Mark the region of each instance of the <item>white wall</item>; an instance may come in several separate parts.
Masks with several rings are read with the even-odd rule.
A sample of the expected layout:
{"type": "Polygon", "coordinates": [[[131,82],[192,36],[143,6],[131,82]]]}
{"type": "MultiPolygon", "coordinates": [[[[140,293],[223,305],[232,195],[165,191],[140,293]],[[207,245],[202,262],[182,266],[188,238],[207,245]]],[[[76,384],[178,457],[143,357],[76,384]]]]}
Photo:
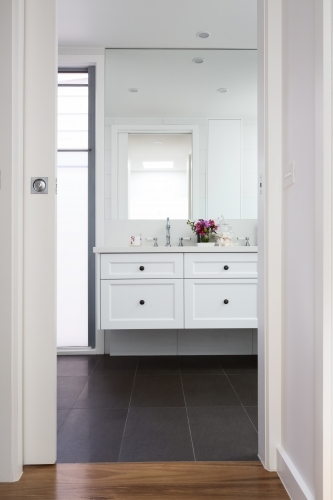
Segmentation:
{"type": "Polygon", "coordinates": [[[316,271],[314,230],[320,222],[315,220],[315,169],[322,166],[316,164],[315,155],[316,151],[315,136],[316,119],[315,98],[315,0],[289,0],[284,2],[283,15],[284,64],[283,73],[283,83],[285,104],[284,113],[284,166],[295,160],[296,176],[295,184],[285,189],[283,196],[284,209],[283,224],[283,298],[284,316],[282,354],[282,448],[308,489],[306,498],[319,498],[315,492],[315,408],[316,404],[315,391],[315,336],[320,333],[315,331],[315,277],[316,271]]]}
{"type": "Polygon", "coordinates": [[[23,87],[22,83],[24,34],[23,24],[24,16],[24,5],[22,1],[4,0],[0,4],[0,63],[1,67],[0,122],[1,179],[0,190],[0,232],[1,236],[0,251],[0,404],[1,423],[0,428],[0,482],[15,481],[19,479],[22,472],[23,457],[22,438],[22,274],[22,238],[23,234],[22,213],[22,183],[23,169],[22,156],[23,136],[22,132],[23,118],[23,87]]]}

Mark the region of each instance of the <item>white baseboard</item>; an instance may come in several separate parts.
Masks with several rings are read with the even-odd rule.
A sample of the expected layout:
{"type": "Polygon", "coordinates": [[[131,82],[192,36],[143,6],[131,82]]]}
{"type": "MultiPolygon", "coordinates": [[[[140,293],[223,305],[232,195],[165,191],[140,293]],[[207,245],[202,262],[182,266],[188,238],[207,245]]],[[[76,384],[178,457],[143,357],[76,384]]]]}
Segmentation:
{"type": "Polygon", "coordinates": [[[294,464],[286,452],[282,447],[277,447],[277,472],[287,492],[292,500],[315,500],[315,498],[304,481],[294,464]]]}

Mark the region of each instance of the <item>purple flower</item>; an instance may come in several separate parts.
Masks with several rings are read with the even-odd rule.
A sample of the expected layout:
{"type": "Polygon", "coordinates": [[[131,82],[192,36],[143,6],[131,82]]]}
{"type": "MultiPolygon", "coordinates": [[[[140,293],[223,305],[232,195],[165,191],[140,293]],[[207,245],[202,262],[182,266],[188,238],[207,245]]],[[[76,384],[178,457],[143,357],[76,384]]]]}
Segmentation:
{"type": "Polygon", "coordinates": [[[187,222],[191,227],[193,231],[194,232],[198,235],[203,236],[209,236],[211,232],[212,233],[215,233],[218,228],[218,227],[212,219],[208,220],[200,219],[196,222],[187,221],[189,222],[187,222]]]}

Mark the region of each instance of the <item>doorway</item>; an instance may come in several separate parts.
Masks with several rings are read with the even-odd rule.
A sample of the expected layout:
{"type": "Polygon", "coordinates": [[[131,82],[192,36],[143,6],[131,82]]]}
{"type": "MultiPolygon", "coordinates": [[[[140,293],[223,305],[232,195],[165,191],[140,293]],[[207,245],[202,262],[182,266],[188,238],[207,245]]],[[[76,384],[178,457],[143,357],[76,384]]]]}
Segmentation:
{"type": "MultiPolygon", "coordinates": [[[[262,351],[261,353],[262,359],[264,359],[263,356],[264,358],[264,354],[262,351]]],[[[265,379],[265,375],[266,374],[262,373],[263,380],[265,379]]],[[[262,406],[263,404],[262,408],[264,409],[264,405],[262,400],[262,406]]],[[[264,429],[264,425],[262,422],[262,427],[263,425],[262,429],[264,429]]],[[[272,445],[274,445],[274,442],[272,442],[272,445]]],[[[278,377],[277,378],[278,380],[278,377]]],[[[271,430],[271,427],[270,428],[271,430]]],[[[274,449],[274,446],[273,447],[274,449]]]]}
{"type": "MultiPolygon", "coordinates": [[[[132,357],[103,357],[92,360],[81,356],[80,359],[60,358],[58,364],[58,386],[60,390],[59,431],[59,461],[92,461],[136,459],[143,460],[142,455],[133,455],[133,451],[140,450],[151,460],[250,460],[257,459],[257,436],[255,424],[256,404],[256,357],[237,359],[210,356],[177,358],[171,356],[168,360],[162,358],[132,357]],[[146,447],[148,439],[137,445],[135,439],[150,436],[154,423],[160,428],[164,427],[164,432],[154,438],[152,444],[156,446],[158,439],[166,440],[157,447],[161,455],[155,454],[151,446],[146,447]],[[151,419],[142,417],[145,428],[132,424],[137,412],[146,415],[149,410],[151,419]],[[174,443],[177,427],[187,443],[176,439],[181,444],[168,451],[168,445],[174,443]],[[244,384],[238,384],[241,378],[251,380],[249,394],[244,396],[244,384]],[[228,421],[234,421],[236,432],[228,435],[228,421]],[[219,436],[230,440],[231,445],[225,446],[215,437],[219,436]],[[211,425],[210,407],[214,408],[216,426],[211,425]],[[164,412],[179,414],[167,419],[163,424],[164,412]],[[204,427],[214,432],[211,436],[204,436],[204,427]],[[114,433],[105,431],[103,424],[109,429],[114,429],[114,433]],[[127,438],[132,428],[132,438],[127,438]],[[217,429],[226,431],[225,436],[217,429]],[[120,424],[109,424],[115,420],[120,424]],[[215,391],[209,388],[217,386],[215,391]],[[164,393],[170,398],[163,398],[164,393]]],[[[114,144],[124,151],[110,167],[118,166],[118,182],[111,185],[118,190],[118,218],[128,218],[131,169],[143,148],[133,147],[130,139],[148,139],[157,148],[167,139],[178,137],[187,141],[180,172],[188,173],[183,186],[191,183],[189,155],[195,164],[198,147],[198,126],[189,124],[178,125],[178,135],[173,125],[149,125],[121,126],[113,125],[114,144]],[[126,174],[126,183],[121,176],[126,174]],[[118,186],[124,186],[123,192],[118,186]]],[[[156,162],[162,160],[145,151],[134,173],[169,173],[169,167],[165,165],[145,168],[144,163],[156,162]]],[[[240,176],[238,176],[237,189],[239,199],[237,205],[240,213],[240,176]]],[[[228,137],[240,136],[240,127],[237,122],[236,131],[228,137]]],[[[163,163],[173,161],[164,151],[163,163]]],[[[186,197],[184,207],[190,205],[190,196],[186,197]]],[[[199,195],[197,201],[197,211],[203,213],[199,205],[199,195]]],[[[203,206],[204,212],[206,203],[204,187],[203,206]]],[[[189,212],[179,218],[184,219],[189,216],[189,212]]],[[[139,217],[150,219],[154,218],[149,211],[149,217],[139,217]]],[[[197,167],[197,176],[203,175],[197,167]]],[[[113,146],[110,153],[114,154],[113,146]]]]}

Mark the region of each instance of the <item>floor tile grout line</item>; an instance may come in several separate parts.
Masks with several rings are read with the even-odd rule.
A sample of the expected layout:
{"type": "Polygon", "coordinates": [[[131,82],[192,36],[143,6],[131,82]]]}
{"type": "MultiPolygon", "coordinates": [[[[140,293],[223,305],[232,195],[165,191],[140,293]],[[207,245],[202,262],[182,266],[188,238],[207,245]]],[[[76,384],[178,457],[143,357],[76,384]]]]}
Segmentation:
{"type": "MultiPolygon", "coordinates": [[[[68,414],[64,420],[60,427],[57,431],[57,437],[59,433],[64,424],[69,416],[69,415],[74,408],[74,406],[77,400],[82,392],[84,388],[88,382],[91,375],[95,369],[100,360],[98,360],[95,365],[90,374],[90,375],[87,376],[87,378],[86,382],[83,387],[72,406],[70,409],[65,409],[66,411],[68,410],[68,414]]],[[[57,403],[57,411],[59,410],[58,405],[58,400],[57,403]]],[[[58,379],[58,374],[57,377],[58,379]]]]}
{"type": "MultiPolygon", "coordinates": [[[[195,463],[197,461],[196,458],[194,446],[191,429],[188,413],[187,409],[185,393],[183,385],[182,377],[180,369],[180,365],[179,367],[181,384],[183,393],[186,413],[188,424],[188,425],[190,436],[192,447],[192,449],[195,463]]],[[[179,366],[179,361],[178,360],[178,364],[179,366]]]]}
{"type": "Polygon", "coordinates": [[[68,411],[68,413],[61,425],[59,429],[57,429],[57,437],[58,435],[58,434],[63,426],[68,417],[70,412],[71,412],[71,408],[70,410],[65,409],[67,410],[59,410],[62,411],[68,411]]]}
{"type": "Polygon", "coordinates": [[[138,356],[135,373],[134,376],[133,382],[132,389],[128,405],[127,413],[125,423],[122,437],[119,451],[117,463],[118,462],[120,461],[120,457],[123,445],[124,438],[127,424],[129,413],[131,401],[134,389],[135,381],[139,363],[140,357],[141,356],[138,356]]]}
{"type": "Polygon", "coordinates": [[[247,415],[251,422],[257,433],[258,435],[258,431],[253,422],[250,416],[247,411],[245,406],[243,406],[244,409],[247,415]]]}
{"type": "Polygon", "coordinates": [[[251,423],[257,434],[258,434],[258,432],[255,426],[246,410],[241,400],[236,391],[227,374],[224,372],[230,384],[238,399],[242,407],[251,423]]]}
{"type": "MultiPolygon", "coordinates": [[[[87,379],[84,385],[79,393],[72,406],[70,409],[70,413],[74,408],[74,404],[75,405],[79,397],[84,389],[88,383],[89,379],[89,377],[87,377],[87,379]]],[[[68,417],[67,415],[66,420],[68,417]]]]}
{"type": "Polygon", "coordinates": [[[95,365],[90,374],[89,377],[89,379],[95,370],[97,366],[101,361],[101,359],[98,359],[98,360],[95,365]]]}

